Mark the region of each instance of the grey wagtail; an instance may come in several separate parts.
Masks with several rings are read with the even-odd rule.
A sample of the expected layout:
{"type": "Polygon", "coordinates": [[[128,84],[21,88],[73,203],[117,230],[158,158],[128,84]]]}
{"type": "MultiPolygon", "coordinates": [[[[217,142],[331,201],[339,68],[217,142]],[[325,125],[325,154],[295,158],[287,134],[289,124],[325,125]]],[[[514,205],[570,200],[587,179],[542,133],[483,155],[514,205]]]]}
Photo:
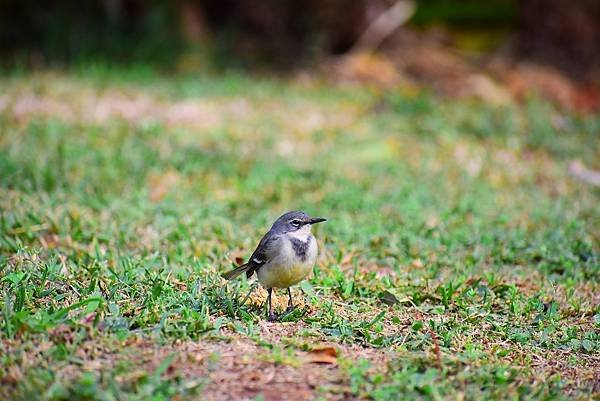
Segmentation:
{"type": "Polygon", "coordinates": [[[262,238],[256,249],[251,256],[248,262],[224,274],[223,277],[228,280],[233,279],[245,272],[249,279],[256,271],[260,284],[268,291],[268,321],[274,321],[276,316],[273,314],[271,301],[273,288],[287,288],[289,300],[286,312],[293,310],[293,301],[290,286],[295,285],[306,277],[311,271],[315,263],[318,252],[317,241],[311,233],[311,228],[313,224],[326,221],[326,219],[311,217],[301,211],[290,211],[279,217],[274,223],[270,229],[262,238]]]}

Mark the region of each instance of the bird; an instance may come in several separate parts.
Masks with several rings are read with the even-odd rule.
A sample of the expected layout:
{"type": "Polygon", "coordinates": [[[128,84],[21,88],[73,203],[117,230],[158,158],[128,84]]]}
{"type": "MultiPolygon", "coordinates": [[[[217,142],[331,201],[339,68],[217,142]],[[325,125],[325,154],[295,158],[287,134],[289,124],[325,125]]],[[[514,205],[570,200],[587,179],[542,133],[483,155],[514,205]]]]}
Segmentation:
{"type": "Polygon", "coordinates": [[[263,237],[247,262],[222,275],[226,280],[234,279],[245,272],[248,279],[256,272],[259,283],[268,291],[268,321],[276,321],[272,308],[272,293],[274,288],[286,288],[288,293],[288,305],[285,313],[291,312],[294,308],[292,294],[290,287],[298,283],[307,277],[312,270],[317,258],[318,252],[317,242],[311,231],[312,225],[328,220],[321,217],[311,217],[302,211],[289,211],[280,216],[273,224],[269,231],[263,237]]]}

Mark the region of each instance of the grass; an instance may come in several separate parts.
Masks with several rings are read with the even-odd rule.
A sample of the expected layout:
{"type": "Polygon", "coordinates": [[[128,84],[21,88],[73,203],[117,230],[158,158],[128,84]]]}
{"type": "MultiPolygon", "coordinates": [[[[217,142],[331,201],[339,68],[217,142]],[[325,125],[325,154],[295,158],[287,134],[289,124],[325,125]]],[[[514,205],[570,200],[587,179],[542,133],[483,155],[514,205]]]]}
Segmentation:
{"type": "MultiPolygon", "coordinates": [[[[473,102],[444,100],[429,95],[267,79],[240,75],[163,77],[146,70],[115,70],[100,66],[69,73],[13,73],[0,80],[0,398],[15,400],[277,399],[284,393],[291,399],[592,399],[600,394],[600,191],[569,176],[567,165],[577,158],[591,168],[600,169],[600,118],[563,114],[539,100],[500,109],[473,102]],[[249,254],[276,216],[294,208],[330,219],[316,229],[321,251],[312,279],[293,289],[300,306],[280,324],[265,324],[264,291],[257,289],[242,303],[253,283],[242,279],[226,284],[218,275],[249,254]],[[335,346],[336,363],[315,364],[305,359],[316,348],[335,346]]],[[[286,304],[283,291],[276,300],[279,310],[286,304]]]]}

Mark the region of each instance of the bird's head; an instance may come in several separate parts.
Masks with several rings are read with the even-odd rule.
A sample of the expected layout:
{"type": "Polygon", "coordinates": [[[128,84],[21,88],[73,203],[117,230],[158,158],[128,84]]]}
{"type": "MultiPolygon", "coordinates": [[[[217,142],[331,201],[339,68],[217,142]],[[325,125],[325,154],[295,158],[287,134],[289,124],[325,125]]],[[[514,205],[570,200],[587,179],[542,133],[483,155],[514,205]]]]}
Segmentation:
{"type": "Polygon", "coordinates": [[[293,232],[300,230],[310,232],[311,225],[326,221],[326,218],[312,217],[301,211],[291,211],[284,214],[277,219],[273,225],[271,230],[282,233],[293,232]]]}

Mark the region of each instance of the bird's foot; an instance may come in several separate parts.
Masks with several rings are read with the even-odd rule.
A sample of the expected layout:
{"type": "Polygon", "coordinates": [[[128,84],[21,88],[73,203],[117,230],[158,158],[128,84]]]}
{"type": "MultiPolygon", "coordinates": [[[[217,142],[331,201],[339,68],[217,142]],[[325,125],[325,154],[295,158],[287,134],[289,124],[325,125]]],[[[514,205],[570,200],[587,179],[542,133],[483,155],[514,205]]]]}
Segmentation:
{"type": "Polygon", "coordinates": [[[268,316],[267,321],[272,322],[278,321],[278,320],[275,314],[271,312],[271,313],[268,314],[268,316]]]}
{"type": "Polygon", "coordinates": [[[283,319],[290,315],[294,310],[296,308],[292,305],[289,305],[280,316],[280,319],[283,319]]]}

